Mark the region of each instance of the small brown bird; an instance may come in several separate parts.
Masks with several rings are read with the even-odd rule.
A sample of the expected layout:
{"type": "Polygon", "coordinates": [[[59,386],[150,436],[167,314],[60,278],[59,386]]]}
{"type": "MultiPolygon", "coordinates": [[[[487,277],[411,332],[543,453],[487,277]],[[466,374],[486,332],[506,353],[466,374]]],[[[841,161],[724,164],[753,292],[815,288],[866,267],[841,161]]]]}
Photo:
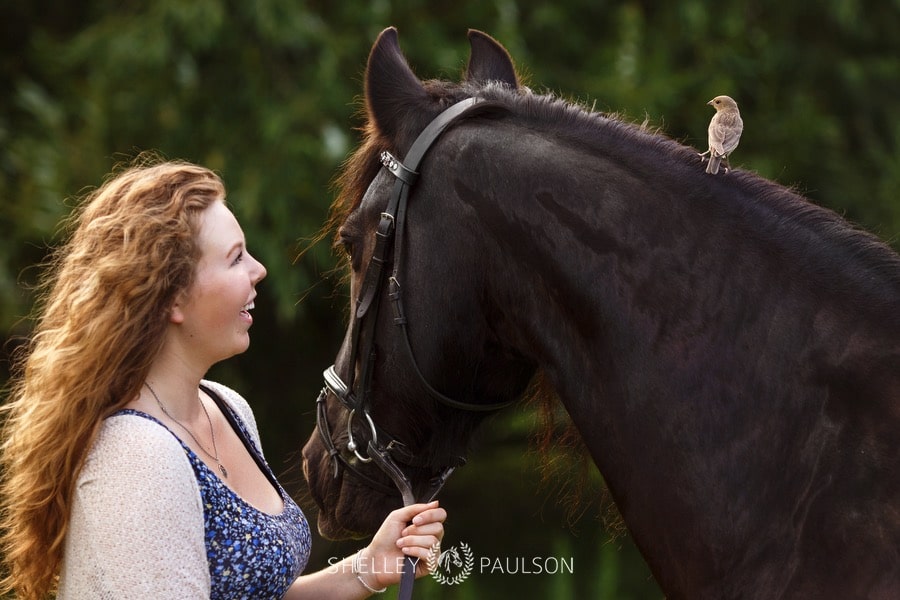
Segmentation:
{"type": "Polygon", "coordinates": [[[708,129],[708,139],[709,149],[699,156],[711,155],[705,172],[717,175],[721,161],[724,162],[726,174],[730,169],[730,165],[728,161],[728,157],[738,145],[743,128],[743,122],[741,118],[737,103],[729,96],[722,95],[714,98],[707,103],[715,108],[716,114],[712,117],[708,129]]]}

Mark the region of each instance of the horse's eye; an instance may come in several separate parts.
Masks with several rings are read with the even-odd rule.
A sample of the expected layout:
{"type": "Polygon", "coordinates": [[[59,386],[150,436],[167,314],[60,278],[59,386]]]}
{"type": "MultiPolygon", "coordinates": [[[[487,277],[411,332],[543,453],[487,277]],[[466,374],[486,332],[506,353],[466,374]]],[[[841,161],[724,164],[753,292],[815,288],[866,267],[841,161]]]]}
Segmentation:
{"type": "Polygon", "coordinates": [[[352,249],[352,241],[350,237],[344,229],[345,228],[341,228],[338,232],[338,238],[336,246],[342,248],[350,257],[353,254],[352,249]]]}
{"type": "Polygon", "coordinates": [[[360,263],[360,258],[354,251],[354,244],[353,237],[346,231],[342,228],[339,232],[337,245],[345,252],[350,261],[351,268],[355,271],[359,269],[360,263]]]}

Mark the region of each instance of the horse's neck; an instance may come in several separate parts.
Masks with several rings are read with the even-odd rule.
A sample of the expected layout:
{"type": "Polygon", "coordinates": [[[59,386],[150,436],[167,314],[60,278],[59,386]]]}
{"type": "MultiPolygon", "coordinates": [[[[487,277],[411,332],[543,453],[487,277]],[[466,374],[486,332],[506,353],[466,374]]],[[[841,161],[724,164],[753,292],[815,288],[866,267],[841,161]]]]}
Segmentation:
{"type": "MultiPolygon", "coordinates": [[[[723,216],[710,198],[670,197],[652,183],[633,182],[621,170],[583,188],[605,191],[590,195],[565,178],[532,185],[529,202],[502,221],[507,229],[495,238],[508,249],[521,293],[513,318],[535,361],[543,365],[605,478],[628,525],[659,578],[678,578],[697,564],[721,562],[716,569],[744,568],[728,561],[758,562],[760,580],[775,589],[785,584],[778,565],[791,549],[784,541],[793,518],[803,520],[808,501],[830,484],[831,475],[823,476],[819,458],[834,446],[838,432],[829,428],[820,369],[840,337],[856,333],[835,314],[844,308],[809,301],[810,290],[793,281],[782,257],[766,254],[773,249],[747,241],[723,216]],[[744,551],[755,537],[774,540],[775,547],[744,551]],[[684,553],[684,567],[659,564],[673,553],[684,553]],[[804,503],[788,506],[785,497],[804,503]]],[[[889,362],[899,367],[895,333],[888,332],[889,362]]],[[[830,396],[832,405],[849,399],[830,396]]],[[[507,299],[513,292],[507,288],[499,296],[507,299]]]]}

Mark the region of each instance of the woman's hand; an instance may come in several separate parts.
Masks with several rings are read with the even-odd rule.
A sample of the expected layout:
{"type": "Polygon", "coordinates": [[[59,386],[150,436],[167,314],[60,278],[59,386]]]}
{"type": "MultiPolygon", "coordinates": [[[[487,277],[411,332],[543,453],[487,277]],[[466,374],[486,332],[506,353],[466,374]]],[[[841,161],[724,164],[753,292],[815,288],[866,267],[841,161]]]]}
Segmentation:
{"type": "Polygon", "coordinates": [[[436,501],[426,504],[417,504],[398,509],[390,513],[367,547],[361,550],[357,565],[362,578],[373,588],[381,588],[400,582],[404,559],[406,556],[416,559],[416,576],[421,577],[429,572],[428,565],[429,554],[438,550],[444,534],[443,524],[447,516],[446,511],[436,501]]]}

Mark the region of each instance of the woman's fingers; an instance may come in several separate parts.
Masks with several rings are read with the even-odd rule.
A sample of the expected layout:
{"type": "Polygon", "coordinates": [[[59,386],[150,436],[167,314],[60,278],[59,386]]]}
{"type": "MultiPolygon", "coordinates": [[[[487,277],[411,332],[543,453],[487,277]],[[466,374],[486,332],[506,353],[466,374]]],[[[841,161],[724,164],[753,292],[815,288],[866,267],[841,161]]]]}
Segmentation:
{"type": "Polygon", "coordinates": [[[446,511],[438,506],[438,501],[434,501],[426,504],[414,504],[394,510],[391,514],[392,519],[406,523],[421,524],[428,522],[441,522],[446,519],[446,511]]]}
{"type": "Polygon", "coordinates": [[[442,536],[444,528],[442,523],[438,522],[436,523],[428,523],[424,525],[412,525],[405,528],[400,534],[400,535],[404,537],[416,535],[425,535],[442,536]]]}

